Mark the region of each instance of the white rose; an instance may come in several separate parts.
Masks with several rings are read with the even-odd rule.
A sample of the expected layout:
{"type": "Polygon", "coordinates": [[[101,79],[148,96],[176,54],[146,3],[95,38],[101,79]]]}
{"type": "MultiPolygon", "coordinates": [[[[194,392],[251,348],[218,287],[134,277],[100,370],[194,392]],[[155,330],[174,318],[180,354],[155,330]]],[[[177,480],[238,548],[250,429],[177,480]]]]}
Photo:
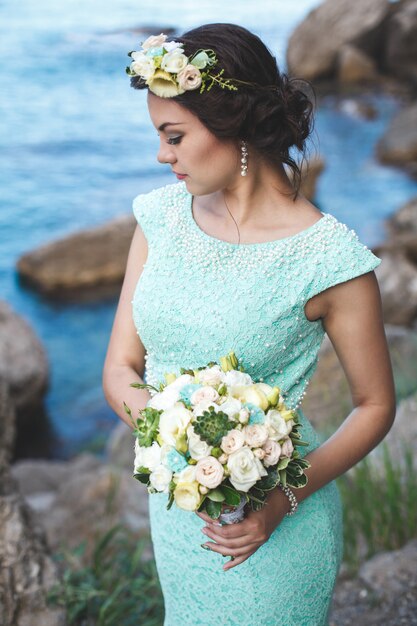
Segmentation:
{"type": "Polygon", "coordinates": [[[142,52],[132,52],[131,57],[134,60],[131,64],[130,69],[136,74],[141,76],[146,79],[150,78],[155,70],[155,64],[153,58],[147,56],[142,52]]]}
{"type": "Polygon", "coordinates": [[[227,435],[223,436],[220,446],[223,451],[227,454],[233,453],[240,449],[244,445],[245,441],[245,437],[243,432],[237,429],[231,429],[227,435]]]}
{"type": "Polygon", "coordinates": [[[210,455],[212,450],[212,446],[211,446],[201,439],[198,434],[196,434],[192,425],[190,424],[187,429],[188,443],[189,452],[192,458],[198,461],[199,460],[210,455]]]}
{"type": "Polygon", "coordinates": [[[271,439],[268,439],[263,446],[263,450],[265,451],[265,455],[263,461],[265,466],[268,467],[277,464],[281,454],[281,447],[279,443],[271,439]]]}
{"type": "Polygon", "coordinates": [[[266,426],[262,424],[254,424],[252,425],[248,425],[244,427],[243,432],[245,439],[246,444],[252,448],[257,448],[262,447],[268,438],[268,430],[266,426]]]}
{"type": "Polygon", "coordinates": [[[190,399],[192,404],[196,405],[202,402],[214,402],[218,400],[220,396],[216,390],[211,386],[206,385],[200,388],[193,392],[190,399]]]}
{"type": "Polygon", "coordinates": [[[229,386],[240,386],[249,385],[253,384],[253,381],[249,374],[245,373],[235,370],[230,370],[225,373],[224,382],[229,386]]]}
{"type": "Polygon", "coordinates": [[[238,490],[246,492],[263,476],[267,475],[267,471],[263,466],[261,461],[257,458],[255,456],[250,448],[246,445],[229,456],[227,463],[230,473],[230,481],[234,487],[238,490]]]}
{"type": "Polygon", "coordinates": [[[148,469],[152,472],[161,462],[161,448],[155,440],[150,447],[143,447],[139,446],[138,439],[136,439],[135,444],[135,453],[136,451],[135,461],[134,465],[135,469],[139,467],[144,467],[148,469]]]}
{"type": "Polygon", "coordinates": [[[147,406],[158,410],[166,410],[172,408],[177,402],[179,398],[179,391],[176,389],[167,387],[161,392],[157,393],[148,401],[147,406]]]}
{"type": "Polygon", "coordinates": [[[170,389],[180,391],[183,387],[187,385],[195,382],[195,381],[194,377],[188,374],[183,374],[174,380],[173,382],[166,386],[166,390],[170,389]]]}
{"type": "Polygon", "coordinates": [[[217,459],[211,455],[198,461],[195,475],[197,481],[201,484],[210,489],[216,488],[222,481],[224,475],[224,471],[223,467],[217,459]]]}
{"type": "Polygon", "coordinates": [[[294,424],[294,420],[285,421],[278,410],[272,409],[266,415],[264,424],[268,427],[269,438],[277,441],[287,436],[291,431],[294,424]]]}
{"type": "Polygon", "coordinates": [[[266,455],[265,451],[261,448],[254,448],[253,451],[254,455],[261,460],[264,459],[265,455],[266,455]]]}
{"type": "Polygon", "coordinates": [[[217,365],[204,369],[198,371],[197,378],[200,383],[204,385],[210,385],[214,386],[224,382],[225,375],[222,369],[217,365]]]}
{"type": "MultiPolygon", "coordinates": [[[[238,419],[238,415],[242,408],[241,402],[237,399],[231,396],[227,396],[226,400],[220,405],[220,410],[227,414],[230,419],[234,418],[238,419]]],[[[249,418],[249,412],[247,412],[248,416],[249,418]]]]}
{"type": "Polygon", "coordinates": [[[168,53],[176,48],[181,47],[183,44],[180,42],[173,41],[171,42],[165,42],[163,45],[163,46],[168,53]]]}
{"type": "Polygon", "coordinates": [[[142,49],[147,50],[154,47],[160,47],[165,43],[167,36],[162,33],[160,35],[156,36],[151,36],[146,39],[142,44],[142,49]]]}
{"type": "Polygon", "coordinates": [[[154,470],[150,475],[150,483],[157,491],[162,492],[168,493],[169,489],[169,485],[172,478],[172,474],[171,470],[164,465],[160,463],[154,470]]]}
{"type": "Polygon", "coordinates": [[[185,510],[192,511],[197,510],[200,505],[201,499],[201,495],[199,491],[199,484],[197,481],[189,482],[184,482],[180,481],[182,482],[178,482],[174,491],[174,499],[177,506],[185,510]]]}
{"type": "Polygon", "coordinates": [[[182,403],[177,403],[171,408],[166,410],[161,414],[159,424],[159,432],[165,444],[175,446],[178,438],[185,433],[187,427],[193,415],[189,410],[184,407],[182,403]]]}
{"type": "Polygon", "coordinates": [[[221,407],[215,403],[208,401],[204,401],[206,402],[201,402],[195,406],[193,408],[193,413],[195,417],[197,417],[201,415],[211,407],[212,407],[215,412],[221,411],[221,407]]]}
{"type": "Polygon", "coordinates": [[[292,441],[289,437],[281,444],[281,457],[285,457],[290,458],[293,452],[294,448],[292,441]]]}
{"type": "Polygon", "coordinates": [[[163,56],[161,63],[161,68],[166,71],[170,73],[177,73],[184,69],[188,63],[188,58],[179,47],[174,49],[163,56]]]}
{"type": "Polygon", "coordinates": [[[186,67],[177,74],[177,79],[181,87],[185,90],[191,90],[196,89],[201,86],[202,81],[202,77],[200,72],[197,68],[190,64],[189,63],[186,67]]]}

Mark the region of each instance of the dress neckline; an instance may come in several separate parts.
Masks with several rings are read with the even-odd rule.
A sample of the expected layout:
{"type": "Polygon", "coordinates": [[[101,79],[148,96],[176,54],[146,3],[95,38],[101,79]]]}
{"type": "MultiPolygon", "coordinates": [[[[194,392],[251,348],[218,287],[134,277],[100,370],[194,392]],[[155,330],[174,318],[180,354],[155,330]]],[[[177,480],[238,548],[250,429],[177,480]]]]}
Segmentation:
{"type": "Polygon", "coordinates": [[[264,242],[234,243],[211,236],[201,229],[195,220],[192,211],[193,195],[184,188],[186,201],[186,214],[187,220],[194,231],[198,233],[200,237],[214,244],[226,247],[239,249],[244,248],[250,249],[248,248],[268,247],[285,244],[286,243],[302,239],[313,233],[326,223],[332,215],[321,211],[322,217],[313,224],[305,229],[294,234],[286,237],[264,242]]]}

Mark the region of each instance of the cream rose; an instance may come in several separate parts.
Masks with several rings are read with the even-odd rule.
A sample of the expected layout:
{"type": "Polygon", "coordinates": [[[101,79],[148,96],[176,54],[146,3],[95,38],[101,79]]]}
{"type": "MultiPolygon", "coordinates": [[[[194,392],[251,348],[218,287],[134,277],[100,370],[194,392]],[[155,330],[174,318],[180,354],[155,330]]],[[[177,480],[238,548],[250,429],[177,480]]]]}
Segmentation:
{"type": "Polygon", "coordinates": [[[160,47],[163,45],[167,38],[167,36],[162,33],[160,35],[156,36],[151,36],[146,39],[145,42],[142,43],[142,47],[145,51],[151,48],[156,47],[160,47]]]}
{"type": "Polygon", "coordinates": [[[190,90],[197,89],[201,85],[202,81],[202,77],[200,71],[194,65],[189,64],[177,74],[177,79],[181,87],[185,90],[190,90]]]}
{"type": "Polygon", "coordinates": [[[257,448],[262,447],[268,438],[268,430],[266,426],[261,424],[246,425],[242,432],[243,432],[246,444],[252,448],[257,448]]]}
{"type": "Polygon", "coordinates": [[[195,417],[199,417],[198,416],[203,414],[203,412],[208,410],[211,406],[215,412],[217,412],[221,410],[220,406],[213,402],[207,401],[204,402],[201,402],[195,406],[193,408],[193,413],[195,417]]]}
{"type": "Polygon", "coordinates": [[[190,399],[192,404],[195,405],[206,402],[216,402],[220,397],[217,391],[211,386],[207,385],[198,389],[192,394],[190,399]]]}
{"type": "Polygon", "coordinates": [[[195,481],[193,482],[184,482],[180,481],[182,482],[178,482],[174,491],[174,499],[177,506],[185,510],[190,511],[195,511],[199,507],[201,499],[201,495],[199,491],[199,483],[195,481]]]}
{"type": "Polygon", "coordinates": [[[184,54],[182,49],[176,48],[164,55],[161,62],[161,69],[167,72],[172,73],[178,73],[185,68],[188,63],[188,57],[184,54]]]}
{"type": "Polygon", "coordinates": [[[161,463],[161,448],[158,443],[154,441],[151,446],[147,447],[143,447],[139,446],[138,439],[135,439],[135,456],[134,469],[141,467],[146,467],[150,472],[154,471],[157,466],[161,463]]]}
{"type": "Polygon", "coordinates": [[[217,459],[211,455],[198,461],[195,474],[196,480],[201,484],[210,489],[216,488],[222,481],[224,475],[224,471],[223,467],[217,459]]]}
{"type": "Polygon", "coordinates": [[[287,436],[291,431],[294,424],[294,420],[285,421],[281,415],[279,411],[273,409],[267,412],[264,424],[268,427],[269,438],[277,441],[287,436]]]}
{"type": "Polygon", "coordinates": [[[175,473],[174,476],[176,482],[182,482],[191,483],[196,481],[195,473],[196,469],[196,465],[189,465],[179,472],[175,473]]]}
{"type": "Polygon", "coordinates": [[[227,462],[227,466],[230,472],[230,476],[229,479],[233,486],[238,490],[246,492],[263,476],[267,475],[267,471],[263,466],[261,461],[257,458],[255,456],[250,448],[245,446],[230,455],[227,462]]]}
{"type": "Polygon", "coordinates": [[[131,64],[130,69],[136,74],[141,76],[145,79],[150,78],[153,74],[155,70],[155,64],[153,58],[147,57],[144,53],[139,51],[140,52],[132,52],[131,57],[134,60],[131,64]]]}
{"type": "Polygon", "coordinates": [[[224,378],[224,382],[229,386],[237,386],[252,385],[253,381],[249,374],[245,373],[235,370],[231,370],[226,372],[224,378]]]}
{"type": "Polygon", "coordinates": [[[211,446],[204,441],[196,434],[192,425],[190,424],[187,429],[188,442],[189,452],[192,458],[198,461],[201,459],[210,455],[212,450],[212,446],[211,446]]]}
{"type": "Polygon", "coordinates": [[[157,491],[162,492],[168,493],[169,489],[169,485],[172,478],[172,474],[171,470],[164,465],[160,463],[154,470],[150,475],[149,479],[151,484],[157,491]]]}
{"type": "Polygon", "coordinates": [[[281,447],[279,443],[271,439],[267,439],[265,443],[262,448],[266,452],[263,461],[264,465],[267,467],[277,464],[281,454],[281,447]]]}
{"type": "Polygon", "coordinates": [[[294,450],[294,447],[291,439],[288,437],[281,445],[281,453],[280,457],[285,457],[290,458],[294,450]]]}
{"type": "Polygon", "coordinates": [[[237,429],[231,429],[227,435],[223,436],[220,446],[223,451],[227,454],[231,454],[242,448],[245,442],[245,437],[243,432],[237,429]]]}
{"type": "Polygon", "coordinates": [[[204,385],[209,385],[214,386],[219,384],[224,381],[224,373],[218,365],[213,365],[215,366],[198,371],[197,378],[198,382],[204,385]]]}
{"type": "Polygon", "coordinates": [[[166,386],[165,390],[172,389],[174,389],[180,391],[183,386],[190,384],[195,382],[195,381],[194,377],[189,374],[183,374],[177,378],[172,382],[168,385],[166,386]]]}
{"type": "MultiPolygon", "coordinates": [[[[227,396],[224,402],[220,406],[220,410],[228,415],[229,419],[234,419],[232,418],[238,419],[239,413],[242,408],[241,402],[237,399],[231,396],[227,396]]],[[[249,418],[249,411],[248,416],[249,418]]]]}
{"type": "Polygon", "coordinates": [[[163,441],[163,443],[175,446],[178,438],[185,434],[186,429],[193,415],[189,410],[184,407],[182,403],[178,402],[171,408],[166,410],[161,414],[159,424],[159,431],[163,441]]]}
{"type": "Polygon", "coordinates": [[[249,420],[250,414],[249,410],[245,407],[244,407],[239,411],[238,418],[238,419],[241,424],[247,424],[249,420]]]}
{"type": "Polygon", "coordinates": [[[172,408],[179,399],[179,393],[178,389],[166,387],[162,392],[157,393],[148,401],[147,406],[158,410],[166,410],[172,408]]]}

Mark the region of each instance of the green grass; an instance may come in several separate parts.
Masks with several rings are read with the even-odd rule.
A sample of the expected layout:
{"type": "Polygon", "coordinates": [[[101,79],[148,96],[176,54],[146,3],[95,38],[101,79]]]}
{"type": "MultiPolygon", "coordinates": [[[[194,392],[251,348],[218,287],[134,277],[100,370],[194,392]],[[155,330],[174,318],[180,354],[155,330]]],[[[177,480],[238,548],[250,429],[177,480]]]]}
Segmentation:
{"type": "Polygon", "coordinates": [[[62,583],[54,587],[49,594],[48,600],[51,605],[65,607],[69,626],[145,626],[161,626],[163,622],[163,600],[154,560],[144,560],[143,551],[150,542],[149,538],[138,538],[122,526],[115,526],[99,538],[90,557],[85,558],[86,543],[81,544],[78,548],[55,555],[64,575],[62,583]]]}
{"type": "Polygon", "coordinates": [[[402,467],[391,458],[386,442],[382,446],[383,459],[382,468],[378,472],[366,456],[351,472],[337,479],[344,506],[344,538],[345,550],[344,559],[354,572],[360,563],[378,552],[398,549],[417,535],[417,473],[413,469],[413,450],[409,445],[403,444],[402,467]]]}

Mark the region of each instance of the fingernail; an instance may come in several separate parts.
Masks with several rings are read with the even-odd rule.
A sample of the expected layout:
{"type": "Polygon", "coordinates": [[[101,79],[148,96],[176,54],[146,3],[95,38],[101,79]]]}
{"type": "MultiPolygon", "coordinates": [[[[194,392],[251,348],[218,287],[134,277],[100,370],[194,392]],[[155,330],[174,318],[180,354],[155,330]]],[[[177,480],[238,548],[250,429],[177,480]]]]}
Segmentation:
{"type": "Polygon", "coordinates": [[[209,550],[211,550],[208,546],[204,544],[200,544],[203,549],[211,551],[209,550]]]}

